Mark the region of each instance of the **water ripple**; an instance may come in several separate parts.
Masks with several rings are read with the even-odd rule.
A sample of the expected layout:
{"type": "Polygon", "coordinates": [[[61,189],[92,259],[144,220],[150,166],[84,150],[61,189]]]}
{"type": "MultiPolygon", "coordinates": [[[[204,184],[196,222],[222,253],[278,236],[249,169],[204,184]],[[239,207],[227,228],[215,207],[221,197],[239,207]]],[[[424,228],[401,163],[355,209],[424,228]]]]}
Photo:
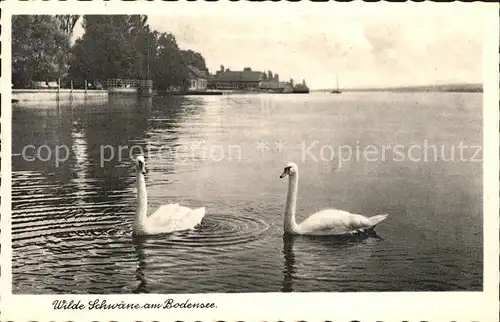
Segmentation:
{"type": "MultiPolygon", "coordinates": [[[[303,220],[308,212],[330,205],[362,213],[389,212],[391,217],[377,230],[384,239],[371,238],[346,242],[305,238],[284,239],[282,220],[286,186],[277,177],[284,162],[302,157],[299,142],[316,139],[334,146],[362,141],[362,145],[394,143],[409,145],[429,137],[429,144],[449,145],[464,139],[479,146],[481,142],[481,96],[465,94],[370,94],[341,96],[312,94],[307,96],[269,95],[225,95],[218,97],[158,97],[150,101],[113,97],[103,106],[89,102],[49,107],[18,106],[13,110],[12,157],[12,268],[14,293],[165,293],[208,292],[345,291],[482,290],[482,175],[480,163],[442,162],[419,163],[411,162],[351,162],[334,174],[325,162],[305,162],[300,185],[298,220],[303,220]],[[155,236],[133,237],[131,229],[136,203],[135,175],[129,152],[132,146],[142,146],[151,172],[146,179],[151,207],[171,199],[182,204],[207,207],[207,215],[195,230],[155,236]],[[51,162],[28,162],[19,156],[23,146],[42,144],[54,146],[63,144],[71,148],[71,157],[58,168],[51,162]],[[228,147],[233,145],[241,146],[241,159],[223,158],[215,163],[210,154],[212,147],[228,147]],[[102,146],[129,147],[121,155],[100,166],[102,146]],[[269,143],[266,153],[255,153],[255,144],[261,140],[269,143]],[[273,143],[280,139],[286,140],[285,150],[277,153],[273,143]],[[463,106],[462,113],[454,113],[456,106],[448,104],[449,98],[463,106]]],[[[317,146],[310,151],[317,157],[322,155],[317,146]]]]}
{"type": "Polygon", "coordinates": [[[206,216],[196,230],[189,231],[170,235],[168,239],[164,239],[163,244],[175,246],[204,247],[217,247],[230,246],[254,241],[261,238],[261,235],[268,230],[269,225],[259,218],[254,218],[239,216],[221,215],[215,214],[206,216]]]}

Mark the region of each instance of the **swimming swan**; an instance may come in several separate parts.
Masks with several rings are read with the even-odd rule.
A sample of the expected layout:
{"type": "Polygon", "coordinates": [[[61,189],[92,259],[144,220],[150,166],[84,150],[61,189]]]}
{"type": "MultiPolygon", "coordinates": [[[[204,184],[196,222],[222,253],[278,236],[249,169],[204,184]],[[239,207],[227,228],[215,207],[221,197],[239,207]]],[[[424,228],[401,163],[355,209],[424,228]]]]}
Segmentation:
{"type": "Polygon", "coordinates": [[[147,194],[145,180],[144,176],[147,172],[144,156],[140,155],[133,161],[135,162],[137,182],[137,198],[138,202],[133,227],[133,231],[134,235],[150,235],[168,233],[176,231],[188,230],[192,229],[200,223],[205,214],[205,207],[198,208],[193,210],[187,207],[180,206],[177,204],[170,204],[162,205],[151,215],[147,217],[147,194]]]}
{"type": "Polygon", "coordinates": [[[369,218],[356,214],[352,214],[346,211],[332,209],[328,209],[316,212],[299,224],[296,223],[295,218],[297,193],[298,179],[298,167],[294,162],[288,163],[280,177],[283,178],[289,175],[289,183],[284,222],[284,229],[285,233],[299,235],[344,235],[364,232],[374,228],[377,224],[387,218],[387,214],[373,216],[369,218]]]}

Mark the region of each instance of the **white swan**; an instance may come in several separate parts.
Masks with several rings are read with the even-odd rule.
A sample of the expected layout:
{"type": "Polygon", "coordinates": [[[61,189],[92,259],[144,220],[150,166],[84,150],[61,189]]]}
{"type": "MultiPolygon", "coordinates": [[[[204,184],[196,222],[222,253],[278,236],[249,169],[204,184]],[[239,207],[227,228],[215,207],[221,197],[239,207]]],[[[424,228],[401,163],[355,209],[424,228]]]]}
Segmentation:
{"type": "Polygon", "coordinates": [[[334,209],[328,209],[316,212],[299,224],[297,224],[295,219],[298,179],[298,168],[295,163],[289,162],[280,176],[281,179],[289,175],[289,183],[284,222],[284,227],[285,233],[299,235],[345,235],[364,232],[373,228],[387,217],[387,214],[378,215],[368,218],[358,214],[352,214],[346,211],[334,209]]]}
{"type": "Polygon", "coordinates": [[[147,172],[144,156],[140,155],[135,160],[136,173],[137,179],[137,206],[136,213],[133,225],[133,233],[136,235],[150,235],[168,233],[176,231],[190,230],[200,223],[205,214],[205,207],[198,208],[193,210],[187,207],[180,206],[177,204],[171,204],[161,205],[154,213],[149,216],[147,214],[147,196],[146,185],[144,176],[147,172]]]}

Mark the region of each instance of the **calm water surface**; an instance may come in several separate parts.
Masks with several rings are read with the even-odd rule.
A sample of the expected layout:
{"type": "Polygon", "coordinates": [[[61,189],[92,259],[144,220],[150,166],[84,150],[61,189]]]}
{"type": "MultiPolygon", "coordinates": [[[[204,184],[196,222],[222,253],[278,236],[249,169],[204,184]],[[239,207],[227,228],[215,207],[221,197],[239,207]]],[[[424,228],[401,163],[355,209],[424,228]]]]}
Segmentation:
{"type": "MultiPolygon", "coordinates": [[[[43,103],[14,106],[13,111],[13,289],[16,293],[168,293],[220,292],[343,291],[482,290],[482,178],[481,153],[472,160],[475,149],[464,149],[461,158],[459,146],[482,145],[482,96],[477,94],[449,93],[414,94],[358,93],[335,95],[318,93],[309,95],[236,95],[205,97],[162,97],[142,100],[114,97],[105,102],[43,103]],[[388,219],[377,227],[377,235],[353,239],[284,237],[282,228],[287,182],[278,178],[286,161],[296,161],[300,170],[297,220],[323,208],[333,207],[367,215],[390,213],[388,219]],[[133,155],[141,148],[146,152],[149,169],[147,179],[150,213],[163,203],[178,202],[191,207],[207,206],[207,213],[200,227],[195,231],[143,238],[132,238],[131,229],[135,208],[135,172],[129,156],[133,146],[133,155]],[[48,161],[27,161],[21,155],[24,146],[49,146],[53,153],[48,161]],[[70,150],[69,159],[57,166],[54,155],[56,147],[63,145],[70,150]],[[339,146],[351,147],[351,159],[347,147],[339,154],[339,146]]],[[[24,150],[29,158],[34,156],[34,148],[24,150]]],[[[48,158],[47,149],[41,148],[40,157],[48,158]]]]}

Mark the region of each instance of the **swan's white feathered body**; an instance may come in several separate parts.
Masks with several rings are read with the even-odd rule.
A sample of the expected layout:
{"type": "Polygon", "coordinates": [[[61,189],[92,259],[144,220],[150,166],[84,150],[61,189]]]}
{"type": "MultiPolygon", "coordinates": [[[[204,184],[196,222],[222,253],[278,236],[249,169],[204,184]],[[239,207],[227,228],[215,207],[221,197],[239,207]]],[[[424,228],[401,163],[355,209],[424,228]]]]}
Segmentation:
{"type": "Polygon", "coordinates": [[[346,211],[334,209],[326,209],[313,214],[298,225],[295,220],[298,179],[298,169],[297,165],[293,163],[289,163],[280,177],[289,176],[289,184],[284,223],[284,229],[286,233],[302,235],[346,235],[364,232],[374,228],[379,223],[387,218],[387,214],[373,216],[368,218],[358,214],[353,214],[346,211]]]}
{"type": "Polygon", "coordinates": [[[341,235],[365,232],[366,231],[372,229],[376,225],[387,217],[387,215],[379,215],[368,218],[358,214],[352,214],[346,211],[334,209],[326,209],[313,214],[298,225],[298,231],[300,234],[313,235],[341,235]]]}
{"type": "Polygon", "coordinates": [[[160,234],[193,229],[201,222],[205,214],[205,207],[193,209],[175,204],[168,204],[160,206],[153,214],[147,216],[147,193],[144,175],[146,172],[144,156],[138,156],[136,160],[137,188],[137,197],[138,201],[135,219],[133,225],[133,232],[137,235],[147,235],[160,234]]]}

